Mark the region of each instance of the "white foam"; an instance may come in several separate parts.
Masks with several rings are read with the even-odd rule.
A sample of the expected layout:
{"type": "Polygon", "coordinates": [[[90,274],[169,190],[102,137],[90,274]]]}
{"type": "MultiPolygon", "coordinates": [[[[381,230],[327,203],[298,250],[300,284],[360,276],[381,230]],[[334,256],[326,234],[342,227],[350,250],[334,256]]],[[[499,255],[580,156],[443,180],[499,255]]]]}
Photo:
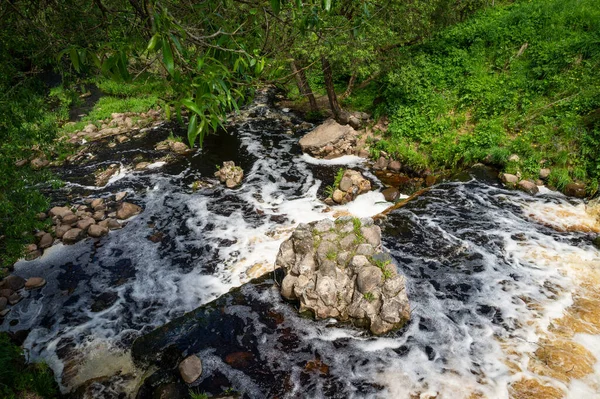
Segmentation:
{"type": "Polygon", "coordinates": [[[330,159],[323,159],[315,158],[307,154],[303,154],[301,157],[301,161],[314,165],[334,165],[357,166],[361,165],[367,160],[364,158],[353,155],[344,155],[336,158],[330,159]]]}

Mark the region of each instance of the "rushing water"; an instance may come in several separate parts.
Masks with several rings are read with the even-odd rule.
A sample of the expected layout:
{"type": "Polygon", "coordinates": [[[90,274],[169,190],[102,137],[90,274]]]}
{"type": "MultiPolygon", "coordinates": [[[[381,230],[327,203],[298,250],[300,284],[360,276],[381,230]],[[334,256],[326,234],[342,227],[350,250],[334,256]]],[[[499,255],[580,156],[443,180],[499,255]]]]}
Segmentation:
{"type": "MultiPolygon", "coordinates": [[[[153,157],[152,144],[164,138],[165,127],[149,132],[141,149],[139,140],[124,144],[118,151],[101,151],[89,165],[64,171],[71,192],[98,197],[127,189],[130,201],[143,205],[145,211],[122,228],[97,242],[89,240],[70,246],[55,246],[38,260],[16,264],[16,273],[25,276],[43,275],[49,283],[16,305],[1,327],[12,331],[31,330],[25,344],[33,357],[48,360],[68,390],[92,378],[117,374],[110,384],[98,384],[96,397],[117,397],[118,391],[133,392],[145,371],[135,368],[128,351],[134,339],[174,319],[173,323],[137,342],[150,353],[138,356],[155,362],[158,368],[145,387],[173,377],[172,365],[156,357],[158,350],[176,346],[181,353],[199,353],[205,370],[195,389],[217,394],[229,386],[249,398],[268,397],[513,398],[600,398],[600,368],[595,358],[600,355],[600,296],[597,290],[600,254],[591,244],[591,237],[600,227],[585,211],[583,204],[550,192],[534,197],[505,189],[479,169],[455,182],[441,184],[394,212],[383,222],[384,244],[406,276],[413,319],[404,329],[376,339],[356,329],[326,321],[316,322],[298,317],[293,306],[282,301],[271,279],[243,286],[241,290],[225,295],[228,290],[272,269],[278,247],[296,224],[333,216],[342,209],[328,209],[317,199],[323,188],[322,180],[330,181],[338,166],[300,154],[296,138],[281,123],[291,116],[258,102],[226,132],[208,138],[204,150],[154,170],[142,172],[122,171],[103,190],[91,187],[89,173],[99,166],[128,161],[139,155],[153,157]],[[231,191],[220,186],[195,191],[190,187],[195,180],[210,180],[215,165],[230,159],[245,168],[244,186],[231,191]],[[217,301],[178,320],[179,316],[218,297],[217,301]]],[[[358,216],[374,215],[387,207],[382,195],[374,192],[360,197],[344,209],[358,216]]],[[[348,157],[336,162],[362,167],[360,158],[348,157]]]]}

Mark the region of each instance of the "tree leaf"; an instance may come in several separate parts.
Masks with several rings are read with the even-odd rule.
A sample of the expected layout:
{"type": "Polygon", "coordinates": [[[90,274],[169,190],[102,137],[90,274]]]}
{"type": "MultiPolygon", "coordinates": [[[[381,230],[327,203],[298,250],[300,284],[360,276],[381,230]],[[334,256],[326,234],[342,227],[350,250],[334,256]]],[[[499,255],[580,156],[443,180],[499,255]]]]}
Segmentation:
{"type": "Polygon", "coordinates": [[[172,75],[174,74],[174,62],[172,50],[170,44],[168,40],[163,40],[163,60],[166,68],[169,74],[172,75]]]}
{"type": "Polygon", "coordinates": [[[78,73],[80,70],[80,60],[79,55],[76,48],[74,47],[73,47],[69,50],[70,58],[75,69],[78,73]]]}
{"type": "Polygon", "coordinates": [[[328,12],[330,11],[331,7],[332,0],[323,0],[323,8],[328,12]]]}
{"type": "Polygon", "coordinates": [[[270,0],[271,6],[273,10],[276,15],[279,14],[281,6],[281,0],[270,0]]]}
{"type": "Polygon", "coordinates": [[[151,39],[147,47],[148,52],[149,51],[153,51],[156,47],[159,41],[159,37],[160,38],[158,34],[155,34],[151,39]]]}
{"type": "Polygon", "coordinates": [[[188,139],[190,146],[190,148],[193,148],[194,143],[198,134],[197,123],[197,119],[198,115],[194,114],[190,119],[188,126],[188,139]]]}
{"type": "Polygon", "coordinates": [[[203,112],[199,107],[193,100],[189,99],[183,99],[180,103],[192,111],[196,114],[201,115],[203,114],[203,112]]]}

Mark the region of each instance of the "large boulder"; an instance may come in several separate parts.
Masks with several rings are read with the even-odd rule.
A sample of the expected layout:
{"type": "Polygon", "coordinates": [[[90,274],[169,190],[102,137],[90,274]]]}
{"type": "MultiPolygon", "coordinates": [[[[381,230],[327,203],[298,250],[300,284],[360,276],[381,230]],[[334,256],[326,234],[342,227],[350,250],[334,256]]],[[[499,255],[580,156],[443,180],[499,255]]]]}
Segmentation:
{"type": "Polygon", "coordinates": [[[373,334],[382,334],[405,325],[411,315],[405,287],[405,277],[399,274],[390,256],[381,250],[381,229],[374,224],[372,219],[361,219],[346,217],[333,221],[328,219],[308,224],[300,224],[289,239],[282,243],[276,261],[276,266],[282,268],[286,275],[281,284],[281,294],[286,299],[300,301],[300,312],[309,311],[318,319],[335,318],[342,321],[350,321],[358,325],[367,326],[373,334]]]}
{"type": "Polygon", "coordinates": [[[225,161],[222,167],[217,170],[214,175],[219,178],[220,182],[225,184],[228,188],[233,188],[241,184],[244,174],[243,169],[240,167],[235,165],[234,161],[225,161]]]}
{"type": "Polygon", "coordinates": [[[333,119],[328,119],[322,124],[301,138],[299,141],[302,151],[317,157],[334,158],[346,154],[352,154],[354,151],[354,146],[357,140],[358,133],[351,125],[341,125],[333,119]]]}

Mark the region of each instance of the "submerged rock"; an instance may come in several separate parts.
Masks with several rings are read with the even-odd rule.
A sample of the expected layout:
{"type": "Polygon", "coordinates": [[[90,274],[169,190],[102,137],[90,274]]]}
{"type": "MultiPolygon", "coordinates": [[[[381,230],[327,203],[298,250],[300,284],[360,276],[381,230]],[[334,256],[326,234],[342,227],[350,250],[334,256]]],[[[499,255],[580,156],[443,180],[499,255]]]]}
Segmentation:
{"type": "Polygon", "coordinates": [[[122,202],[119,206],[116,213],[116,217],[119,219],[127,219],[131,217],[140,213],[141,213],[142,209],[142,208],[137,205],[130,203],[126,202],[122,202]]]}
{"type": "Polygon", "coordinates": [[[408,299],[406,293],[404,276],[398,274],[396,266],[388,255],[382,252],[380,227],[374,225],[372,219],[341,218],[335,221],[327,220],[299,225],[290,238],[281,245],[275,264],[287,273],[281,285],[281,294],[287,299],[300,301],[300,312],[311,311],[317,319],[334,318],[369,327],[373,334],[382,334],[403,326],[410,317],[408,299]]]}
{"type": "Polygon", "coordinates": [[[235,165],[234,161],[225,161],[222,166],[214,175],[219,178],[221,183],[225,183],[228,188],[233,188],[241,184],[244,174],[244,173],[241,167],[235,165]]]}

